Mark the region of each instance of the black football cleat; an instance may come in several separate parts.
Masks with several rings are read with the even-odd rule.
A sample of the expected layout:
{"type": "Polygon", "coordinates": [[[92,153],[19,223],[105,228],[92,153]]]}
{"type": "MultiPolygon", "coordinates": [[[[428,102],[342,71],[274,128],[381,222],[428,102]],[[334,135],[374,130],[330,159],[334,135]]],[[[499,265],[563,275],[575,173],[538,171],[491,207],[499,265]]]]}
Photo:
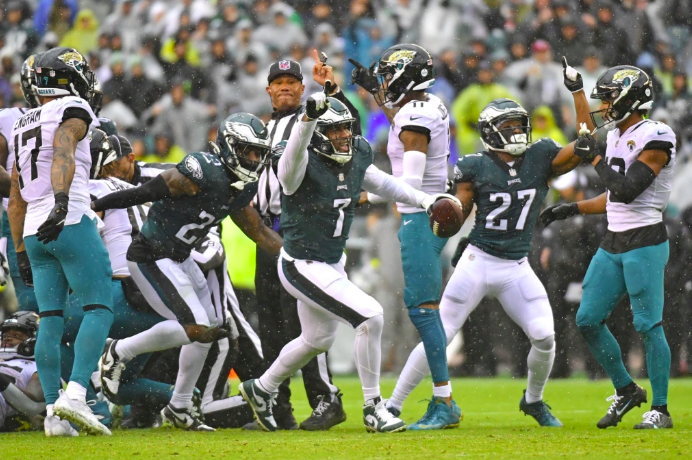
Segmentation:
{"type": "Polygon", "coordinates": [[[597,424],[597,428],[604,429],[613,426],[617,426],[624,416],[624,415],[635,407],[640,407],[642,403],[647,403],[647,393],[645,389],[635,384],[635,390],[620,396],[616,394],[608,398],[607,401],[613,401],[607,413],[597,424]]]}
{"type": "Polygon", "coordinates": [[[300,429],[307,431],[324,431],[328,430],[332,427],[344,422],[347,418],[341,400],[341,395],[340,393],[332,398],[330,395],[322,396],[318,396],[319,402],[317,406],[309,417],[300,424],[300,429]]]}

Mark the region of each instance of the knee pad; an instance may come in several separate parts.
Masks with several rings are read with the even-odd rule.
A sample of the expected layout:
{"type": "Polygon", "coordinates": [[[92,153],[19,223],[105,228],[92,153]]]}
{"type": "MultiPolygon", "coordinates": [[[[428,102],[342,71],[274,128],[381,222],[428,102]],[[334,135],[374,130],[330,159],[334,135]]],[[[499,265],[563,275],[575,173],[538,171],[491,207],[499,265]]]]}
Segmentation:
{"type": "Polygon", "coordinates": [[[305,332],[301,333],[300,339],[308,346],[320,352],[324,352],[328,351],[331,347],[335,339],[335,334],[328,332],[322,332],[318,330],[316,331],[312,331],[309,336],[305,332]]]}
{"type": "Polygon", "coordinates": [[[578,310],[576,316],[576,323],[579,328],[593,326],[598,326],[604,323],[605,318],[603,318],[599,315],[596,315],[594,309],[586,305],[582,304],[578,310]]]}
{"type": "Polygon", "coordinates": [[[526,332],[531,342],[540,341],[544,340],[554,335],[554,327],[552,319],[544,318],[539,318],[529,323],[528,328],[526,332]]]}
{"type": "Polygon", "coordinates": [[[531,344],[536,348],[541,351],[551,351],[555,346],[554,335],[551,335],[541,340],[531,340],[531,344]]]}
{"type": "Polygon", "coordinates": [[[377,335],[381,336],[383,328],[384,322],[383,315],[379,314],[370,318],[363,322],[355,329],[356,335],[362,335],[368,333],[373,335],[377,335]]]}

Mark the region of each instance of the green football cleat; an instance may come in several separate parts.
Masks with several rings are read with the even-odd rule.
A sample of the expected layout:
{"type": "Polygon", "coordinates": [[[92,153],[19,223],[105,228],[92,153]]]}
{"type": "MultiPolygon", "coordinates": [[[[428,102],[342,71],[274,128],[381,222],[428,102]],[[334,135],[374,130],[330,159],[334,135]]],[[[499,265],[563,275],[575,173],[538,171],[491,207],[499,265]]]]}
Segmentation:
{"type": "Polygon", "coordinates": [[[363,406],[363,419],[366,431],[370,432],[389,433],[405,431],[406,429],[406,425],[404,421],[393,415],[386,407],[386,400],[381,400],[379,403],[375,404],[370,403],[363,406]]]}
{"type": "Polygon", "coordinates": [[[239,390],[245,400],[252,409],[259,425],[264,431],[276,431],[278,427],[273,415],[273,407],[275,403],[275,399],[278,393],[269,393],[260,388],[256,379],[253,379],[240,383],[239,390]]]}
{"type": "Polygon", "coordinates": [[[433,397],[429,404],[426,412],[421,419],[407,428],[410,430],[436,430],[454,428],[458,427],[461,419],[461,411],[456,402],[452,400],[452,407],[448,406],[443,398],[439,397],[433,397]]]}
{"type": "Polygon", "coordinates": [[[520,410],[526,414],[531,416],[543,427],[562,427],[563,425],[550,411],[551,407],[542,400],[529,404],[526,400],[525,393],[526,395],[526,390],[524,390],[524,394],[520,402],[520,410]]]}
{"type": "Polygon", "coordinates": [[[644,420],[640,423],[634,426],[634,429],[650,429],[673,428],[673,422],[671,417],[655,410],[647,411],[643,416],[644,420]]]}

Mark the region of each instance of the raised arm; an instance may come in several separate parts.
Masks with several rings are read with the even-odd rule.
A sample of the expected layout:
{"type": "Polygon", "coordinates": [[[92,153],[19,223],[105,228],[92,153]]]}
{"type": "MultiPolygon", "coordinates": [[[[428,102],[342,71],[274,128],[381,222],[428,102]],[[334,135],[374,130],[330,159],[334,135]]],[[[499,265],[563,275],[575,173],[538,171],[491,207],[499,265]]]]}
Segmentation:
{"type": "Polygon", "coordinates": [[[109,194],[92,202],[92,209],[97,212],[112,209],[121,209],[150,202],[154,202],[169,197],[176,198],[184,196],[195,196],[200,190],[199,186],[176,168],[172,168],[165,171],[142,185],[138,187],[130,188],[109,194]]]}
{"type": "Polygon", "coordinates": [[[302,184],[307,168],[309,156],[307,149],[317,123],[317,120],[310,120],[303,116],[303,120],[299,121],[290,134],[286,147],[278,162],[278,167],[277,176],[282,187],[283,192],[288,195],[294,194],[302,184]]]}
{"type": "Polygon", "coordinates": [[[283,239],[275,232],[270,228],[265,225],[254,207],[249,205],[244,208],[231,214],[230,217],[239,228],[265,252],[272,255],[278,255],[283,244],[283,239]]]}

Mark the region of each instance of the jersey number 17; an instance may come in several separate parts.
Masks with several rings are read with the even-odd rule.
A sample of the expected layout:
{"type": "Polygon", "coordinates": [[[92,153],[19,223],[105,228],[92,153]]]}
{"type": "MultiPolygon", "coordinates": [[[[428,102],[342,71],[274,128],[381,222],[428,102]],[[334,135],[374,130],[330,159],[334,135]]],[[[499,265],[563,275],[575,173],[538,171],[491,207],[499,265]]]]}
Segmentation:
{"type": "Polygon", "coordinates": [[[21,174],[21,170],[19,158],[19,148],[24,148],[31,139],[35,139],[34,147],[30,152],[30,162],[31,172],[30,181],[35,181],[38,177],[38,173],[37,162],[42,144],[42,139],[41,126],[36,127],[15,135],[14,141],[15,151],[15,163],[18,175],[18,181],[20,189],[23,189],[25,185],[21,174]]]}

